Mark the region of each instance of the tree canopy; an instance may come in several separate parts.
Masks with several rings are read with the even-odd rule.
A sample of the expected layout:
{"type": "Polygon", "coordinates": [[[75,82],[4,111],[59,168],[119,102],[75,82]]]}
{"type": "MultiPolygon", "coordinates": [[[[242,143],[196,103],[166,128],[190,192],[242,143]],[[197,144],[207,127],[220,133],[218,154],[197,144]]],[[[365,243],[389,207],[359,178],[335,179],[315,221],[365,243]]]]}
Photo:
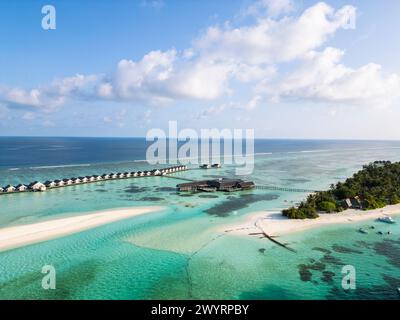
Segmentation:
{"type": "Polygon", "coordinates": [[[305,201],[301,202],[299,206],[283,210],[282,214],[292,219],[318,218],[318,212],[324,212],[329,213],[342,211],[347,208],[344,204],[344,200],[353,198],[360,199],[362,210],[368,210],[380,208],[389,205],[400,203],[400,162],[392,163],[389,161],[376,161],[376,162],[363,166],[363,169],[353,175],[344,182],[340,182],[331,186],[330,190],[318,192],[314,194],[310,194],[305,201]]]}

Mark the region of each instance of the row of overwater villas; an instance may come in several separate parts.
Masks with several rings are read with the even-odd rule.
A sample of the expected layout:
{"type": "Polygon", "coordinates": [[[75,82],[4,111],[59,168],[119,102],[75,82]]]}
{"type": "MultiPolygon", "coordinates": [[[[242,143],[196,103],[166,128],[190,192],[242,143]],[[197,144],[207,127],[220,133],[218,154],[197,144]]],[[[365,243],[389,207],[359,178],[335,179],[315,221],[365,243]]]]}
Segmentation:
{"type": "Polygon", "coordinates": [[[154,169],[150,171],[124,172],[126,173],[114,173],[81,177],[50,181],[46,181],[44,184],[38,181],[33,182],[28,185],[20,184],[16,186],[8,185],[4,188],[0,187],[0,193],[12,193],[16,192],[37,191],[44,191],[48,189],[53,188],[62,187],[72,185],[88,183],[106,180],[121,179],[131,178],[135,177],[156,176],[160,176],[176,172],[187,170],[187,166],[175,166],[177,167],[172,167],[160,169],[154,169]]]}

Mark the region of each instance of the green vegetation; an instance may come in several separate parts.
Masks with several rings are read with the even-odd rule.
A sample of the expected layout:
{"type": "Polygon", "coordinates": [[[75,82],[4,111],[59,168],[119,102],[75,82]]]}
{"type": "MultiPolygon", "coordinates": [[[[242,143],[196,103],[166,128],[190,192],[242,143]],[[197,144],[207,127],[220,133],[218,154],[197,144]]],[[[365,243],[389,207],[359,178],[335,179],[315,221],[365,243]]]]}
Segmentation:
{"type": "Polygon", "coordinates": [[[392,163],[388,161],[377,161],[368,165],[364,166],[362,170],[356,173],[344,182],[340,182],[331,186],[330,190],[318,192],[314,194],[309,195],[307,199],[300,204],[297,208],[293,207],[282,211],[283,215],[291,219],[295,219],[318,218],[318,212],[325,212],[329,213],[336,212],[340,212],[348,208],[356,208],[366,210],[381,208],[385,206],[400,203],[400,162],[392,163]]]}

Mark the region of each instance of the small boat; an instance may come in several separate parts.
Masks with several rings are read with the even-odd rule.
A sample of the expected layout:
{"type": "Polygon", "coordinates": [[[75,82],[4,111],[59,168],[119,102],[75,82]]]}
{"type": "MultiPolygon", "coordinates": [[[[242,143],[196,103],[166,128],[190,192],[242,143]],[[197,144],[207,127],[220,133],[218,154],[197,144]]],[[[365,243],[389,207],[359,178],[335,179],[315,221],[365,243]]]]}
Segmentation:
{"type": "Polygon", "coordinates": [[[364,230],[366,229],[361,228],[357,231],[361,232],[359,233],[368,234],[368,231],[364,230]]]}
{"type": "Polygon", "coordinates": [[[378,232],[379,235],[383,235],[383,232],[381,231],[378,232]]]}
{"type": "Polygon", "coordinates": [[[383,217],[378,218],[378,221],[391,224],[394,224],[395,222],[391,217],[387,216],[383,217]]]}

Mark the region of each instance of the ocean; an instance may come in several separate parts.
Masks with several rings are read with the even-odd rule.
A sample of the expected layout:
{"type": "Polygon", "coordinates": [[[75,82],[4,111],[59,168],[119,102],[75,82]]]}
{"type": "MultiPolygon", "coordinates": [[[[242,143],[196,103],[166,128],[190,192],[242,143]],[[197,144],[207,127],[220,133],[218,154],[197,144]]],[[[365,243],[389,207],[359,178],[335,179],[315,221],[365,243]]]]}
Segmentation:
{"type": "MultiPolygon", "coordinates": [[[[248,235],[239,236],[221,232],[224,227],[243,220],[252,212],[280,210],[305,198],[308,194],[283,191],[254,190],[230,194],[178,194],[174,187],[182,180],[159,177],[151,177],[96,183],[57,189],[42,193],[29,193],[0,196],[0,228],[112,208],[155,205],[166,207],[160,212],[131,218],[61,238],[0,253],[0,299],[399,299],[397,289],[400,285],[400,223],[388,225],[374,221],[345,225],[324,227],[280,237],[280,241],[290,244],[297,252],[287,251],[264,239],[248,235]],[[42,290],[42,266],[51,264],[57,272],[57,290],[42,290]],[[344,265],[353,265],[357,271],[357,289],[345,291],[341,285],[344,265]],[[358,227],[373,227],[385,235],[358,233],[358,227]]],[[[0,137],[0,185],[14,184],[110,172],[145,170],[154,167],[145,162],[146,142],[144,138],[72,138],[0,137]]],[[[313,190],[327,189],[331,184],[345,179],[371,161],[380,160],[400,161],[400,142],[392,141],[255,140],[255,171],[245,177],[259,185],[272,185],[313,190]]],[[[205,179],[223,177],[235,177],[235,166],[225,164],[221,169],[191,170],[174,174],[177,178],[205,179]]]]}

